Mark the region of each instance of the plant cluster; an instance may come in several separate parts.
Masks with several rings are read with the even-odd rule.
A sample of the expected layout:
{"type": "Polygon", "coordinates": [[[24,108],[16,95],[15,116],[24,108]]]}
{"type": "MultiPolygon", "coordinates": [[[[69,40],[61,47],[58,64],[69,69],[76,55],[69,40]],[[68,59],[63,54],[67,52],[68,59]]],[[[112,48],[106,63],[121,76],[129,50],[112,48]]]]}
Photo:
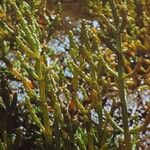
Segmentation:
{"type": "Polygon", "coordinates": [[[53,13],[48,10],[47,5],[47,1],[8,0],[1,2],[0,17],[0,66],[1,85],[0,88],[0,150],[11,149],[57,149],[79,149],[83,150],[112,149],[122,149],[127,150],[143,148],[142,137],[149,129],[150,117],[150,106],[149,101],[144,103],[139,93],[133,102],[138,105],[135,109],[128,110],[128,103],[133,100],[128,98],[128,95],[134,91],[145,90],[149,91],[150,76],[149,75],[150,65],[149,55],[150,43],[149,26],[150,22],[148,5],[148,1],[135,0],[130,2],[126,0],[122,1],[117,0],[99,1],[95,0],[91,1],[86,0],[90,15],[94,17],[99,24],[100,28],[91,27],[86,20],[81,20],[81,27],[78,35],[72,31],[68,31],[69,43],[69,49],[64,53],[58,53],[48,45],[53,36],[59,27],[60,29],[62,20],[60,16],[62,9],[60,2],[57,8],[53,13]],[[9,88],[12,81],[23,84],[24,92],[25,93],[24,100],[18,101],[19,92],[9,88]],[[141,107],[145,110],[143,114],[138,113],[141,107]]]}

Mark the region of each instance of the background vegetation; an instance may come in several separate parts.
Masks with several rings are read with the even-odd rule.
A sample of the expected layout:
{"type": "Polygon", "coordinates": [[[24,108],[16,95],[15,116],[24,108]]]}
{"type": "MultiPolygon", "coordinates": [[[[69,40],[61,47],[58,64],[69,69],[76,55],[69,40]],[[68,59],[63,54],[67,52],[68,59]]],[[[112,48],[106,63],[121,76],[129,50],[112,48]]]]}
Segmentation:
{"type": "Polygon", "coordinates": [[[0,150],[12,150],[48,149],[65,150],[74,149],[87,150],[107,149],[122,150],[149,149],[150,127],[150,91],[149,87],[150,81],[150,61],[149,56],[150,44],[150,14],[149,1],[135,0],[106,0],[65,1],[59,2],[42,0],[1,0],[0,15],[0,119],[0,150]],[[70,17],[67,15],[71,13],[70,17]]]}

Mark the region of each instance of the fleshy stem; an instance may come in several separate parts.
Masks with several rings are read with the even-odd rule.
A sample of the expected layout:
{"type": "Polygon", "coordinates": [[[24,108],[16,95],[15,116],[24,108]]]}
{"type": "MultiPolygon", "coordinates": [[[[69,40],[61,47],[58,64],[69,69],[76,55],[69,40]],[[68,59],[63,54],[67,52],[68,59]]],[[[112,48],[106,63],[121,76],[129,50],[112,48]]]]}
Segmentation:
{"type": "MultiPolygon", "coordinates": [[[[119,91],[119,95],[121,103],[122,115],[123,125],[125,140],[125,149],[130,150],[131,148],[131,137],[129,132],[128,121],[128,116],[127,107],[125,95],[125,88],[123,74],[124,76],[124,68],[123,57],[122,55],[118,55],[118,78],[117,82],[119,91]]],[[[117,47],[117,48],[120,53],[122,49],[121,46],[121,38],[119,34],[116,35],[117,47]]]]}
{"type": "Polygon", "coordinates": [[[52,137],[52,131],[49,118],[47,99],[46,92],[45,94],[46,88],[45,76],[43,68],[42,61],[37,60],[38,71],[38,75],[40,79],[39,82],[39,88],[41,101],[42,103],[41,108],[43,115],[44,124],[45,132],[44,134],[46,143],[46,148],[47,150],[51,147],[52,137]]]}
{"type": "Polygon", "coordinates": [[[118,76],[117,85],[118,83],[119,96],[121,103],[122,115],[123,125],[125,141],[124,140],[125,144],[125,150],[131,150],[131,137],[129,132],[128,121],[128,116],[126,100],[125,95],[125,88],[123,74],[124,76],[124,64],[122,52],[121,39],[121,34],[118,29],[119,23],[119,18],[118,13],[116,8],[115,3],[113,0],[109,0],[112,13],[114,21],[114,26],[116,30],[115,30],[114,34],[116,42],[116,47],[118,51],[116,54],[118,59],[118,67],[117,65],[118,71],[118,76]]]}
{"type": "MultiPolygon", "coordinates": [[[[46,144],[46,149],[49,150],[51,146],[52,138],[52,131],[50,123],[48,108],[46,92],[46,74],[44,70],[45,69],[44,66],[45,64],[43,56],[41,54],[42,49],[41,46],[38,35],[36,33],[33,29],[35,27],[28,25],[27,21],[22,13],[21,8],[17,6],[17,4],[13,1],[8,0],[8,2],[14,10],[16,14],[16,16],[19,22],[20,27],[20,31],[24,31],[26,38],[26,39],[23,38],[20,34],[20,32],[17,33],[19,34],[16,38],[16,43],[25,54],[30,58],[34,58],[34,59],[36,62],[35,70],[38,78],[39,94],[40,94],[41,106],[40,106],[42,111],[43,117],[43,123],[44,129],[42,129],[44,132],[44,136],[46,144]],[[23,41],[25,40],[27,44],[28,43],[27,45],[31,45],[27,47],[23,41]]],[[[26,89],[29,89],[28,95],[29,95],[31,99],[31,95],[32,96],[31,90],[28,84],[27,79],[23,78],[19,73],[10,66],[9,68],[12,68],[11,71],[14,75],[18,76],[24,84],[26,89]]],[[[36,122],[40,128],[43,128],[41,124],[37,121],[37,119],[34,114],[34,117],[32,118],[36,119],[36,122]]],[[[32,116],[33,116],[33,112],[31,108],[32,107],[28,107],[30,112],[32,112],[32,116]]],[[[26,9],[28,7],[26,3],[22,3],[26,6],[26,9]]],[[[30,15],[30,12],[27,14],[32,18],[30,15]]],[[[28,104],[30,103],[26,103],[29,105],[27,106],[32,106],[28,104]]],[[[6,62],[8,67],[9,64],[6,62]]],[[[28,12],[28,8],[26,11],[28,12]]]]}

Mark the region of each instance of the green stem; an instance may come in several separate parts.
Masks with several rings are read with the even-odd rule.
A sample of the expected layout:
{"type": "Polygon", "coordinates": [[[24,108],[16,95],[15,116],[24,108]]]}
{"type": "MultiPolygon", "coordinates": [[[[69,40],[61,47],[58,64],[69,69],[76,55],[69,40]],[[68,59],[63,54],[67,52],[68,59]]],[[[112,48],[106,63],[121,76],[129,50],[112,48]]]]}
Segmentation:
{"type": "Polygon", "coordinates": [[[88,150],[94,150],[94,144],[93,141],[94,143],[93,138],[94,138],[93,135],[92,131],[92,127],[90,127],[87,132],[88,142],[88,150]]]}
{"type": "Polygon", "coordinates": [[[124,72],[123,63],[123,57],[119,56],[118,59],[118,78],[117,83],[118,81],[119,96],[121,103],[122,114],[123,126],[124,131],[125,143],[125,149],[130,150],[131,150],[131,137],[129,132],[128,121],[128,117],[127,106],[125,96],[125,89],[123,76],[124,72]]]}
{"type": "Polygon", "coordinates": [[[38,74],[40,79],[39,82],[39,87],[40,93],[41,103],[42,101],[41,109],[43,114],[43,118],[45,131],[44,135],[45,137],[46,145],[46,149],[49,150],[51,146],[52,138],[52,130],[50,124],[48,109],[47,99],[45,91],[46,91],[45,75],[44,75],[41,62],[36,63],[39,65],[38,68],[38,74]]]}
{"type": "Polygon", "coordinates": [[[43,134],[45,130],[42,124],[36,114],[35,110],[32,106],[31,101],[30,103],[30,99],[27,98],[26,101],[26,105],[28,109],[33,122],[37,123],[36,124],[40,129],[41,131],[42,129],[43,134]]]}
{"type": "Polygon", "coordinates": [[[132,146],[131,145],[131,137],[129,132],[128,121],[128,114],[126,101],[125,94],[125,88],[123,75],[124,73],[124,65],[122,52],[121,39],[121,33],[120,33],[118,28],[119,24],[119,16],[117,10],[116,4],[115,1],[111,0],[109,0],[110,4],[111,12],[112,10],[112,15],[114,19],[114,25],[115,29],[116,29],[114,33],[116,44],[117,51],[115,52],[117,56],[118,60],[118,77],[117,81],[119,93],[119,97],[121,102],[122,116],[123,125],[125,141],[124,140],[125,144],[125,150],[131,150],[132,146]]]}
{"type": "Polygon", "coordinates": [[[122,133],[124,132],[122,128],[118,126],[118,125],[113,119],[109,113],[105,110],[104,110],[106,117],[113,127],[115,129],[116,129],[122,133]]]}

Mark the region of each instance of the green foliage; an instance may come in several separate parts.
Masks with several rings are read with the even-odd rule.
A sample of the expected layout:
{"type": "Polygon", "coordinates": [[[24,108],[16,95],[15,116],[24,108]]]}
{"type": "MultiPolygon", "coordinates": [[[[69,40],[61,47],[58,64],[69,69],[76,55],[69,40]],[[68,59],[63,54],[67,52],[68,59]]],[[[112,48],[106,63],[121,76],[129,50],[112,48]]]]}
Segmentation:
{"type": "Polygon", "coordinates": [[[0,61],[6,65],[1,67],[0,108],[1,119],[0,120],[0,149],[23,149],[25,145],[24,141],[28,142],[28,149],[79,149],[83,150],[108,149],[137,149],[141,132],[147,131],[149,120],[149,105],[145,104],[147,108],[146,113],[145,120],[141,125],[137,125],[140,120],[137,116],[128,115],[130,114],[127,103],[127,96],[129,92],[141,87],[141,77],[144,82],[145,86],[149,85],[149,66],[150,62],[148,58],[149,52],[149,41],[150,37],[148,33],[150,19],[148,16],[147,2],[139,1],[115,1],[111,0],[105,1],[87,1],[89,12],[97,21],[100,25],[99,29],[90,26],[84,18],[81,22],[80,34],[76,36],[75,31],[68,31],[69,41],[69,52],[64,54],[59,54],[49,47],[49,42],[57,30],[63,22],[60,17],[61,11],[61,6],[58,2],[58,8],[53,14],[47,10],[47,1],[14,1],[8,0],[7,2],[3,1],[0,11],[0,50],[0,61]],[[22,83],[26,94],[24,102],[17,102],[17,93],[12,94],[11,89],[7,80],[13,81],[15,79],[18,83],[22,83]],[[107,99],[111,101],[110,109],[107,109],[107,99]],[[72,76],[64,74],[67,69],[72,76]],[[119,119],[116,113],[117,109],[119,110],[119,119]],[[22,125],[23,119],[28,120],[22,125]],[[118,103],[113,97],[118,97],[118,103]],[[23,139],[23,134],[27,139],[23,139]]]}

